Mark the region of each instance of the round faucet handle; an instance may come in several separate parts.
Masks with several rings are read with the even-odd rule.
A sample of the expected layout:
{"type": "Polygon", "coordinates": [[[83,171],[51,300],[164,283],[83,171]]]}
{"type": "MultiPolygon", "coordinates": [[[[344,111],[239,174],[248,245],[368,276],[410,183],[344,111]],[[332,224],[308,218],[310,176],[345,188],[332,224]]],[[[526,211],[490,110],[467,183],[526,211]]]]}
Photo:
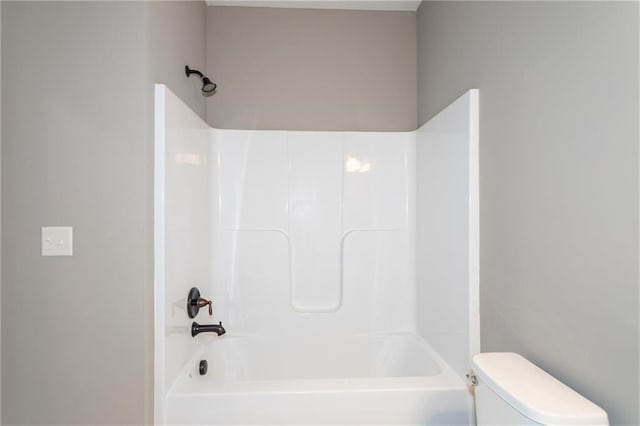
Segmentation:
{"type": "Polygon", "coordinates": [[[200,308],[202,308],[208,305],[209,316],[213,316],[213,312],[212,301],[208,300],[204,298],[200,297],[200,292],[196,287],[192,287],[190,291],[187,300],[187,313],[190,318],[195,318],[200,308]]]}

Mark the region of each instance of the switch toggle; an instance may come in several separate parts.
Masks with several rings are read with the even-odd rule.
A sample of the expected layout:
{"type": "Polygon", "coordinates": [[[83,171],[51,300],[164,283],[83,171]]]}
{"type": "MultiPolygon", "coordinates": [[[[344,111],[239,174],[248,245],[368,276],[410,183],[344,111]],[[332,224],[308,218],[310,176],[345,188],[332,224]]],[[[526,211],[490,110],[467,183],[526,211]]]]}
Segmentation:
{"type": "Polygon", "coordinates": [[[42,227],[42,256],[73,256],[73,227],[42,227]]]}

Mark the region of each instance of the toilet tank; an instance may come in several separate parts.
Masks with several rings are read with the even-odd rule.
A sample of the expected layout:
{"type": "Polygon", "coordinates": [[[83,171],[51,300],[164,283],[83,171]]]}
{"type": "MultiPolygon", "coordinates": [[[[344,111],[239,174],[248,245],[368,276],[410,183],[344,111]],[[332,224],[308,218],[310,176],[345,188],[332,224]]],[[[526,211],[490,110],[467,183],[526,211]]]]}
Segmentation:
{"type": "Polygon", "coordinates": [[[609,424],[606,412],[601,408],[559,381],[518,354],[512,353],[481,353],[473,357],[472,367],[477,383],[475,390],[476,396],[476,411],[477,425],[581,425],[604,426],[609,424]]]}

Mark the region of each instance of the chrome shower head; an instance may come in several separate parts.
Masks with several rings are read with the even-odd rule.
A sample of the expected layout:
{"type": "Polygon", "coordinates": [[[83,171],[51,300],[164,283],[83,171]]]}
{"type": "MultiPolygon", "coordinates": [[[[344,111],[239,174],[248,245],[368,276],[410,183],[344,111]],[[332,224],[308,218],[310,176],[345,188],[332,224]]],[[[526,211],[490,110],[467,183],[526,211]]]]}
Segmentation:
{"type": "Polygon", "coordinates": [[[213,94],[217,89],[217,85],[211,81],[208,77],[204,76],[200,71],[194,69],[190,69],[188,65],[185,65],[185,73],[187,77],[190,77],[192,73],[198,75],[201,79],[203,85],[201,91],[204,96],[209,96],[213,94]]]}

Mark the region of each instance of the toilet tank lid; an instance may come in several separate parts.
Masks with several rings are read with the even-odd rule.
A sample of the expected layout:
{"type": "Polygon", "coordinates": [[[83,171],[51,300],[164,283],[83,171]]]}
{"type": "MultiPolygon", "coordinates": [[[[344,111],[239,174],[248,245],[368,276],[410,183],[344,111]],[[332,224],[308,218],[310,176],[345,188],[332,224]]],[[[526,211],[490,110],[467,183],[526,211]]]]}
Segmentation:
{"type": "Polygon", "coordinates": [[[595,404],[544,371],[523,357],[515,353],[482,353],[474,356],[472,360],[473,370],[478,379],[483,382],[510,405],[532,420],[547,425],[608,425],[608,420],[606,412],[595,404]]]}

